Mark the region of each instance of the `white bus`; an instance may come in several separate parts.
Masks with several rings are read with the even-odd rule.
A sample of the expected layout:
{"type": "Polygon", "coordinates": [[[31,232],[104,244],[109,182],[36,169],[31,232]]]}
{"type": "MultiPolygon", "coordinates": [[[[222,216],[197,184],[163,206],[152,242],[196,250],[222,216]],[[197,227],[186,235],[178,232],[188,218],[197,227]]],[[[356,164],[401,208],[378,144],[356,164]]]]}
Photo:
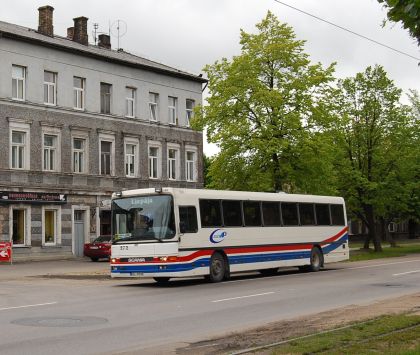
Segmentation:
{"type": "Polygon", "coordinates": [[[348,234],[344,199],[340,197],[334,197],[280,193],[270,193],[173,188],[150,188],[118,192],[112,195],[112,224],[113,244],[111,250],[111,277],[152,277],[158,282],[166,282],[171,278],[203,275],[214,283],[229,278],[231,273],[257,270],[264,274],[275,274],[279,267],[295,266],[308,271],[317,271],[326,263],[349,259],[348,234]]]}

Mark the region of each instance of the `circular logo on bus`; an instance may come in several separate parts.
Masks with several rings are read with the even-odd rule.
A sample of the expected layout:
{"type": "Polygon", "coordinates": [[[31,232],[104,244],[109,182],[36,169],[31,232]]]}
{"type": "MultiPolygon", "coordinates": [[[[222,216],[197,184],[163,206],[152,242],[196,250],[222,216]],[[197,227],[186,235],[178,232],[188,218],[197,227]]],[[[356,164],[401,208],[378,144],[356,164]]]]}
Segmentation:
{"type": "Polygon", "coordinates": [[[219,243],[223,241],[227,235],[227,232],[223,230],[219,229],[217,229],[211,233],[210,237],[210,241],[213,243],[219,243]]]}

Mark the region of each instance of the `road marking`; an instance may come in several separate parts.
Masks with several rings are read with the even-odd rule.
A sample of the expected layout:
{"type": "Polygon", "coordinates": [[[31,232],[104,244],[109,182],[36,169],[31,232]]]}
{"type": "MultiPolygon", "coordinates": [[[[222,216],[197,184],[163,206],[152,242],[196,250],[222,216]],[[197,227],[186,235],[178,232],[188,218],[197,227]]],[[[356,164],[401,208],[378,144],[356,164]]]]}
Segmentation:
{"type": "Polygon", "coordinates": [[[213,303],[221,302],[226,301],[234,300],[238,299],[254,297],[266,295],[273,294],[276,292],[267,292],[265,293],[255,294],[251,295],[241,296],[230,298],[223,299],[210,301],[213,303]]]}
{"type": "Polygon", "coordinates": [[[397,276],[409,274],[418,273],[420,272],[420,270],[412,270],[414,271],[410,271],[401,273],[393,274],[393,276],[397,276]]]}
{"type": "Polygon", "coordinates": [[[48,302],[50,303],[34,304],[30,305],[16,306],[12,307],[0,308],[0,311],[15,309],[24,308],[35,307],[39,306],[43,306],[56,304],[59,302],[48,302]]]}
{"type": "Polygon", "coordinates": [[[391,265],[401,264],[415,262],[420,262],[420,258],[416,260],[403,261],[399,262],[387,263],[368,265],[364,266],[354,267],[342,269],[337,270],[337,271],[342,270],[349,270],[360,269],[376,267],[391,265]]]}

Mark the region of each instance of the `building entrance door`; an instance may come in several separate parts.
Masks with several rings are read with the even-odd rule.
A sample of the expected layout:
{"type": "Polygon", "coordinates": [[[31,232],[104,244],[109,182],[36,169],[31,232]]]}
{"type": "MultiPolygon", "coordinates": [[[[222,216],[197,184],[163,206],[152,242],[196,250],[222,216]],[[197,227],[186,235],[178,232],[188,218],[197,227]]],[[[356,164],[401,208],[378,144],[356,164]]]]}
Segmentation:
{"type": "Polygon", "coordinates": [[[83,256],[83,251],[85,240],[85,224],[84,217],[85,211],[81,210],[75,210],[74,213],[74,254],[77,256],[83,256]]]}

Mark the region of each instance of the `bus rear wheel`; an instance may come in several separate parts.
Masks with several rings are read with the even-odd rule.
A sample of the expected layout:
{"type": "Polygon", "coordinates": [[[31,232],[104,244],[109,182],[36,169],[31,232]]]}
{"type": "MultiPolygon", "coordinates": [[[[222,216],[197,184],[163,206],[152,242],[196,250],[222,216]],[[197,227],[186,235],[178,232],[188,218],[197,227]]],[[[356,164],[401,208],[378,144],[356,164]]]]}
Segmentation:
{"type": "Polygon", "coordinates": [[[212,255],[210,262],[210,273],[208,277],[209,280],[214,283],[220,282],[225,278],[226,272],[226,265],[225,261],[223,257],[220,253],[217,252],[212,255]]]}
{"type": "Polygon", "coordinates": [[[323,256],[321,251],[318,247],[314,247],[311,251],[310,263],[309,268],[310,271],[315,272],[319,271],[320,269],[323,265],[323,256]]]}
{"type": "Polygon", "coordinates": [[[159,284],[164,284],[168,283],[168,282],[170,278],[168,277],[154,277],[153,279],[159,284]]]}

